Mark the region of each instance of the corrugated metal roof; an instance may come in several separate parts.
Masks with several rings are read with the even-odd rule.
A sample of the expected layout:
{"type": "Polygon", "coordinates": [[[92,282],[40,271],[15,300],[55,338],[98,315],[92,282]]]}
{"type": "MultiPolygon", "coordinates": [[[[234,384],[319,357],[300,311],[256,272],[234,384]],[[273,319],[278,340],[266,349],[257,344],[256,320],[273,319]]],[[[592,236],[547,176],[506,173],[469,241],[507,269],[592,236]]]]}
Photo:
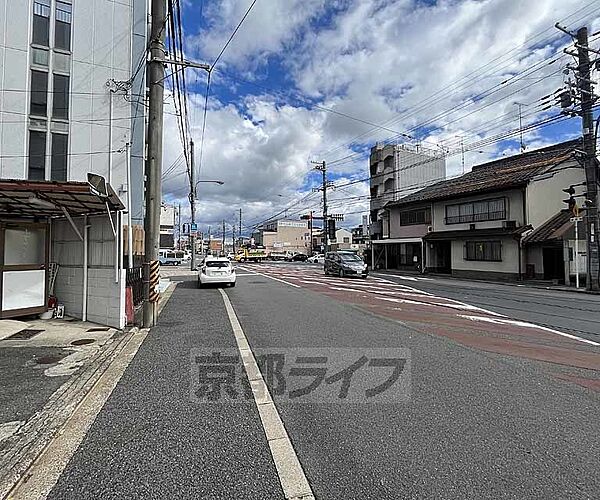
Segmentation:
{"type": "Polygon", "coordinates": [[[496,191],[525,186],[530,179],[546,171],[551,167],[570,158],[574,149],[580,145],[580,140],[573,140],[537,150],[517,155],[507,158],[503,158],[473,167],[472,171],[459,177],[439,182],[407,196],[397,201],[389,202],[386,207],[406,205],[417,202],[438,200],[452,198],[485,192],[496,191]]]}

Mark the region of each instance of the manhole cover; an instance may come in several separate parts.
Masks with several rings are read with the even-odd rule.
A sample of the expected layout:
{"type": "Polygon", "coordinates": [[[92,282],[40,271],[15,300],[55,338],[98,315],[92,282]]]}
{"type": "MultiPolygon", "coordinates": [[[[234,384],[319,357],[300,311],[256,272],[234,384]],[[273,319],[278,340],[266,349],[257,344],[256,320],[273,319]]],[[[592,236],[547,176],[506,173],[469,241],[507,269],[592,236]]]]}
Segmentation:
{"type": "Polygon", "coordinates": [[[43,356],[38,358],[34,358],[34,362],[38,364],[46,365],[47,364],[52,364],[56,363],[62,359],[60,356],[54,356],[48,355],[50,356],[43,356]]]}
{"type": "Polygon", "coordinates": [[[104,327],[97,327],[95,328],[91,328],[85,331],[90,332],[96,332],[109,331],[110,328],[104,327]]]}
{"type": "Polygon", "coordinates": [[[71,345],[76,346],[80,346],[90,344],[96,341],[93,339],[79,339],[72,342],[71,341],[71,345]]]}
{"type": "Polygon", "coordinates": [[[35,336],[36,335],[44,331],[45,330],[39,329],[24,329],[4,339],[5,340],[28,340],[35,336]]]}

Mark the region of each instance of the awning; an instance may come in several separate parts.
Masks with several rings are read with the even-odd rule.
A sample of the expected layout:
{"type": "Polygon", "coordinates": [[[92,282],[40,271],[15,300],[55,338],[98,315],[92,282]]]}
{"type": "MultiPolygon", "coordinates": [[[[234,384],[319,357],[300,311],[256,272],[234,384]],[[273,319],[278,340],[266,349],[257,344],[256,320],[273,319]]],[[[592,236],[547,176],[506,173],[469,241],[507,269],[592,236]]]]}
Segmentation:
{"type": "Polygon", "coordinates": [[[391,244],[406,243],[421,243],[423,238],[415,237],[409,238],[393,238],[378,240],[371,240],[371,243],[374,245],[391,244]]]}
{"type": "Polygon", "coordinates": [[[467,230],[441,231],[431,232],[424,236],[423,239],[429,241],[458,240],[464,239],[500,237],[509,237],[518,239],[521,235],[532,228],[528,225],[513,229],[498,228],[480,229],[467,230]]]}
{"type": "Polygon", "coordinates": [[[107,213],[107,206],[110,211],[122,211],[125,207],[110,185],[106,185],[108,196],[104,197],[93,192],[90,185],[86,182],[76,182],[38,181],[5,179],[0,181],[0,217],[28,217],[33,218],[63,216],[65,208],[71,216],[107,213]]]}
{"type": "MultiPolygon", "coordinates": [[[[535,229],[522,240],[526,244],[534,244],[560,240],[564,238],[566,234],[572,230],[574,226],[574,222],[569,221],[574,216],[569,210],[563,210],[535,229]]],[[[585,239],[585,224],[580,224],[579,229],[580,233],[579,235],[581,239],[585,239]]]]}

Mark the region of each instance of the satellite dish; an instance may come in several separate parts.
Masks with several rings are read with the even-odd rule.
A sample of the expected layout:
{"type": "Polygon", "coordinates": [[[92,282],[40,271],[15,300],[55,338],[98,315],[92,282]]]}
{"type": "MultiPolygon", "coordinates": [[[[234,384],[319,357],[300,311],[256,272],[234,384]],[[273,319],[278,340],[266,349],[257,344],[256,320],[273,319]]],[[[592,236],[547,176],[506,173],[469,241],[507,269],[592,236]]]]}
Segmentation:
{"type": "Polygon", "coordinates": [[[87,180],[90,187],[91,192],[96,195],[100,197],[107,198],[108,196],[106,181],[104,177],[97,174],[89,173],[87,175],[87,180]]]}

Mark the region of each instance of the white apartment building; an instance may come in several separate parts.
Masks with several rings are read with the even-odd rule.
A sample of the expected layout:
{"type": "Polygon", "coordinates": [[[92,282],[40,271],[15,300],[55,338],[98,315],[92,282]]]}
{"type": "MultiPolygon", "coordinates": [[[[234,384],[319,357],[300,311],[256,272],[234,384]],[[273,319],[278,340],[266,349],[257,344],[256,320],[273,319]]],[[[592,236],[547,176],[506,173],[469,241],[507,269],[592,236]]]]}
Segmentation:
{"type": "Polygon", "coordinates": [[[17,250],[34,236],[46,250],[24,262],[17,255],[14,262],[0,261],[3,287],[0,317],[16,316],[21,312],[43,311],[51,291],[64,306],[67,314],[118,327],[124,325],[125,281],[123,258],[126,247],[121,236],[125,226],[143,223],[144,209],[143,197],[145,122],[145,59],[148,25],[148,0],[91,1],[87,0],[0,0],[0,184],[1,246],[17,250]],[[95,174],[106,179],[108,198],[87,189],[88,174],[95,174]],[[17,279],[28,282],[28,291],[17,298],[9,284],[17,279]],[[50,290],[48,271],[50,262],[59,264],[54,289],[50,290]],[[31,271],[29,275],[16,275],[18,270],[31,271]]]}
{"type": "Polygon", "coordinates": [[[382,233],[387,225],[381,222],[387,217],[387,212],[382,208],[389,202],[396,201],[426,186],[444,179],[446,175],[445,157],[440,152],[425,148],[419,145],[415,146],[402,144],[387,144],[379,143],[371,148],[370,161],[370,199],[371,225],[370,231],[373,239],[378,239],[386,236],[382,233]]]}

